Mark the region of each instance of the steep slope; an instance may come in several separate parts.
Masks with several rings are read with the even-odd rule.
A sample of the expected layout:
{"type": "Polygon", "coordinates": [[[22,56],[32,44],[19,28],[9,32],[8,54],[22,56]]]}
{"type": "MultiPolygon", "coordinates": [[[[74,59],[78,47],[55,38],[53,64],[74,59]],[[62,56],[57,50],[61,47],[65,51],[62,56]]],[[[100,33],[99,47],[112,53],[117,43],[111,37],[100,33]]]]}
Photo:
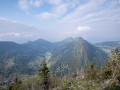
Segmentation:
{"type": "Polygon", "coordinates": [[[51,64],[51,68],[53,72],[54,73],[58,75],[62,75],[72,73],[70,72],[75,72],[80,69],[85,69],[90,63],[94,63],[97,67],[102,67],[100,66],[104,65],[107,59],[107,54],[103,51],[95,47],[85,40],[80,37],[76,38],[69,38],[58,43],[57,43],[58,45],[55,50],[54,49],[53,55],[50,62],[51,64]]]}

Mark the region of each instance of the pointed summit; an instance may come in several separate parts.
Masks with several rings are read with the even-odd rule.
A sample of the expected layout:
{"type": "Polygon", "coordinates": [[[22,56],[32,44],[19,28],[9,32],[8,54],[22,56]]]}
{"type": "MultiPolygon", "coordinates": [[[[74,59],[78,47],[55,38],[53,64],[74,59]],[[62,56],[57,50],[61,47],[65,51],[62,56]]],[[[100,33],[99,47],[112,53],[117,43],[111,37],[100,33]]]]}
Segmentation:
{"type": "Polygon", "coordinates": [[[81,37],[76,37],[75,40],[85,40],[81,37]]]}
{"type": "Polygon", "coordinates": [[[79,42],[83,41],[81,42],[85,41],[82,37],[78,37],[72,38],[74,37],[69,37],[62,41],[63,42],[78,42],[81,41],[79,42]]]}
{"type": "Polygon", "coordinates": [[[69,37],[64,40],[63,41],[67,42],[71,42],[75,39],[73,37],[69,37]]]}

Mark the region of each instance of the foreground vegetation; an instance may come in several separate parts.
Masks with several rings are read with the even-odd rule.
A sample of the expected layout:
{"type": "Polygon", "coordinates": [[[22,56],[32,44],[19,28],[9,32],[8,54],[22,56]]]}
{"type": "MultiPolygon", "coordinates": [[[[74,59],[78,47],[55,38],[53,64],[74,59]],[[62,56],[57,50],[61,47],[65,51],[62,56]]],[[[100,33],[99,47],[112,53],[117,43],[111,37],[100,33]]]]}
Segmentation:
{"type": "Polygon", "coordinates": [[[17,76],[12,84],[7,86],[8,87],[1,87],[0,90],[120,90],[120,53],[118,49],[115,49],[111,54],[109,58],[108,57],[108,62],[103,68],[99,69],[96,68],[94,64],[90,64],[86,70],[84,70],[74,73],[70,75],[67,75],[63,77],[59,77],[55,76],[52,74],[47,66],[46,62],[44,61],[42,66],[39,70],[39,73],[36,75],[28,78],[27,80],[22,81],[21,82],[17,76]]]}

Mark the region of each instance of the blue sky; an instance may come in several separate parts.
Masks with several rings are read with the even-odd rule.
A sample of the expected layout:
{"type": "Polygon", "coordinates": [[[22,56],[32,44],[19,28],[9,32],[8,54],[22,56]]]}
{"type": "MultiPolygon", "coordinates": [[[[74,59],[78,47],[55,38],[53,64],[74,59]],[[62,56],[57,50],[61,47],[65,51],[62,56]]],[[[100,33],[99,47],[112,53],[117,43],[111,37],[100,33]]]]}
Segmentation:
{"type": "Polygon", "coordinates": [[[32,41],[41,38],[51,41],[59,41],[64,39],[68,37],[82,37],[90,42],[95,43],[95,42],[112,41],[120,41],[120,0],[0,0],[0,41],[14,41],[19,43],[23,43],[32,40],[32,41]]]}

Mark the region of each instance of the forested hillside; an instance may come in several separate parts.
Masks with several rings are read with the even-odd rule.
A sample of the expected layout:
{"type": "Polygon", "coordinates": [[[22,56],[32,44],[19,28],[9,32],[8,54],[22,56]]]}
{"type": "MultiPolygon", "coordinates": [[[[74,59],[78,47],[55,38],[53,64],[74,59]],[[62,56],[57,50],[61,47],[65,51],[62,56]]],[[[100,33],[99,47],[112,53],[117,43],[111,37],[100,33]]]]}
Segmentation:
{"type": "Polygon", "coordinates": [[[18,44],[13,42],[0,42],[0,80],[3,81],[6,79],[14,78],[13,77],[17,74],[15,73],[20,74],[21,78],[24,79],[29,76],[36,74],[38,69],[39,69],[40,65],[44,59],[44,58],[47,59],[47,62],[50,69],[54,74],[62,76],[73,73],[77,72],[77,70],[85,69],[90,63],[94,63],[98,69],[99,68],[102,67],[107,61],[107,55],[105,52],[98,48],[94,46],[82,38],[80,37],[76,37],[78,38],[68,38],[62,41],[58,42],[51,42],[41,39],[34,41],[22,44],[18,44]]]}
{"type": "MultiPolygon", "coordinates": [[[[120,53],[118,49],[115,49],[115,50],[111,52],[111,54],[108,59],[108,61],[105,66],[100,69],[96,68],[95,64],[89,64],[89,65],[84,72],[82,71],[80,71],[76,73],[70,74],[72,75],[67,75],[63,77],[55,76],[54,75],[51,71],[47,66],[46,60],[44,60],[42,64],[40,69],[39,69],[37,74],[31,77],[30,77],[23,81],[19,79],[19,75],[16,75],[13,82],[8,86],[5,86],[10,90],[120,90],[120,57],[120,53]]],[[[4,87],[0,87],[2,88],[0,90],[8,90],[4,87]]]]}

